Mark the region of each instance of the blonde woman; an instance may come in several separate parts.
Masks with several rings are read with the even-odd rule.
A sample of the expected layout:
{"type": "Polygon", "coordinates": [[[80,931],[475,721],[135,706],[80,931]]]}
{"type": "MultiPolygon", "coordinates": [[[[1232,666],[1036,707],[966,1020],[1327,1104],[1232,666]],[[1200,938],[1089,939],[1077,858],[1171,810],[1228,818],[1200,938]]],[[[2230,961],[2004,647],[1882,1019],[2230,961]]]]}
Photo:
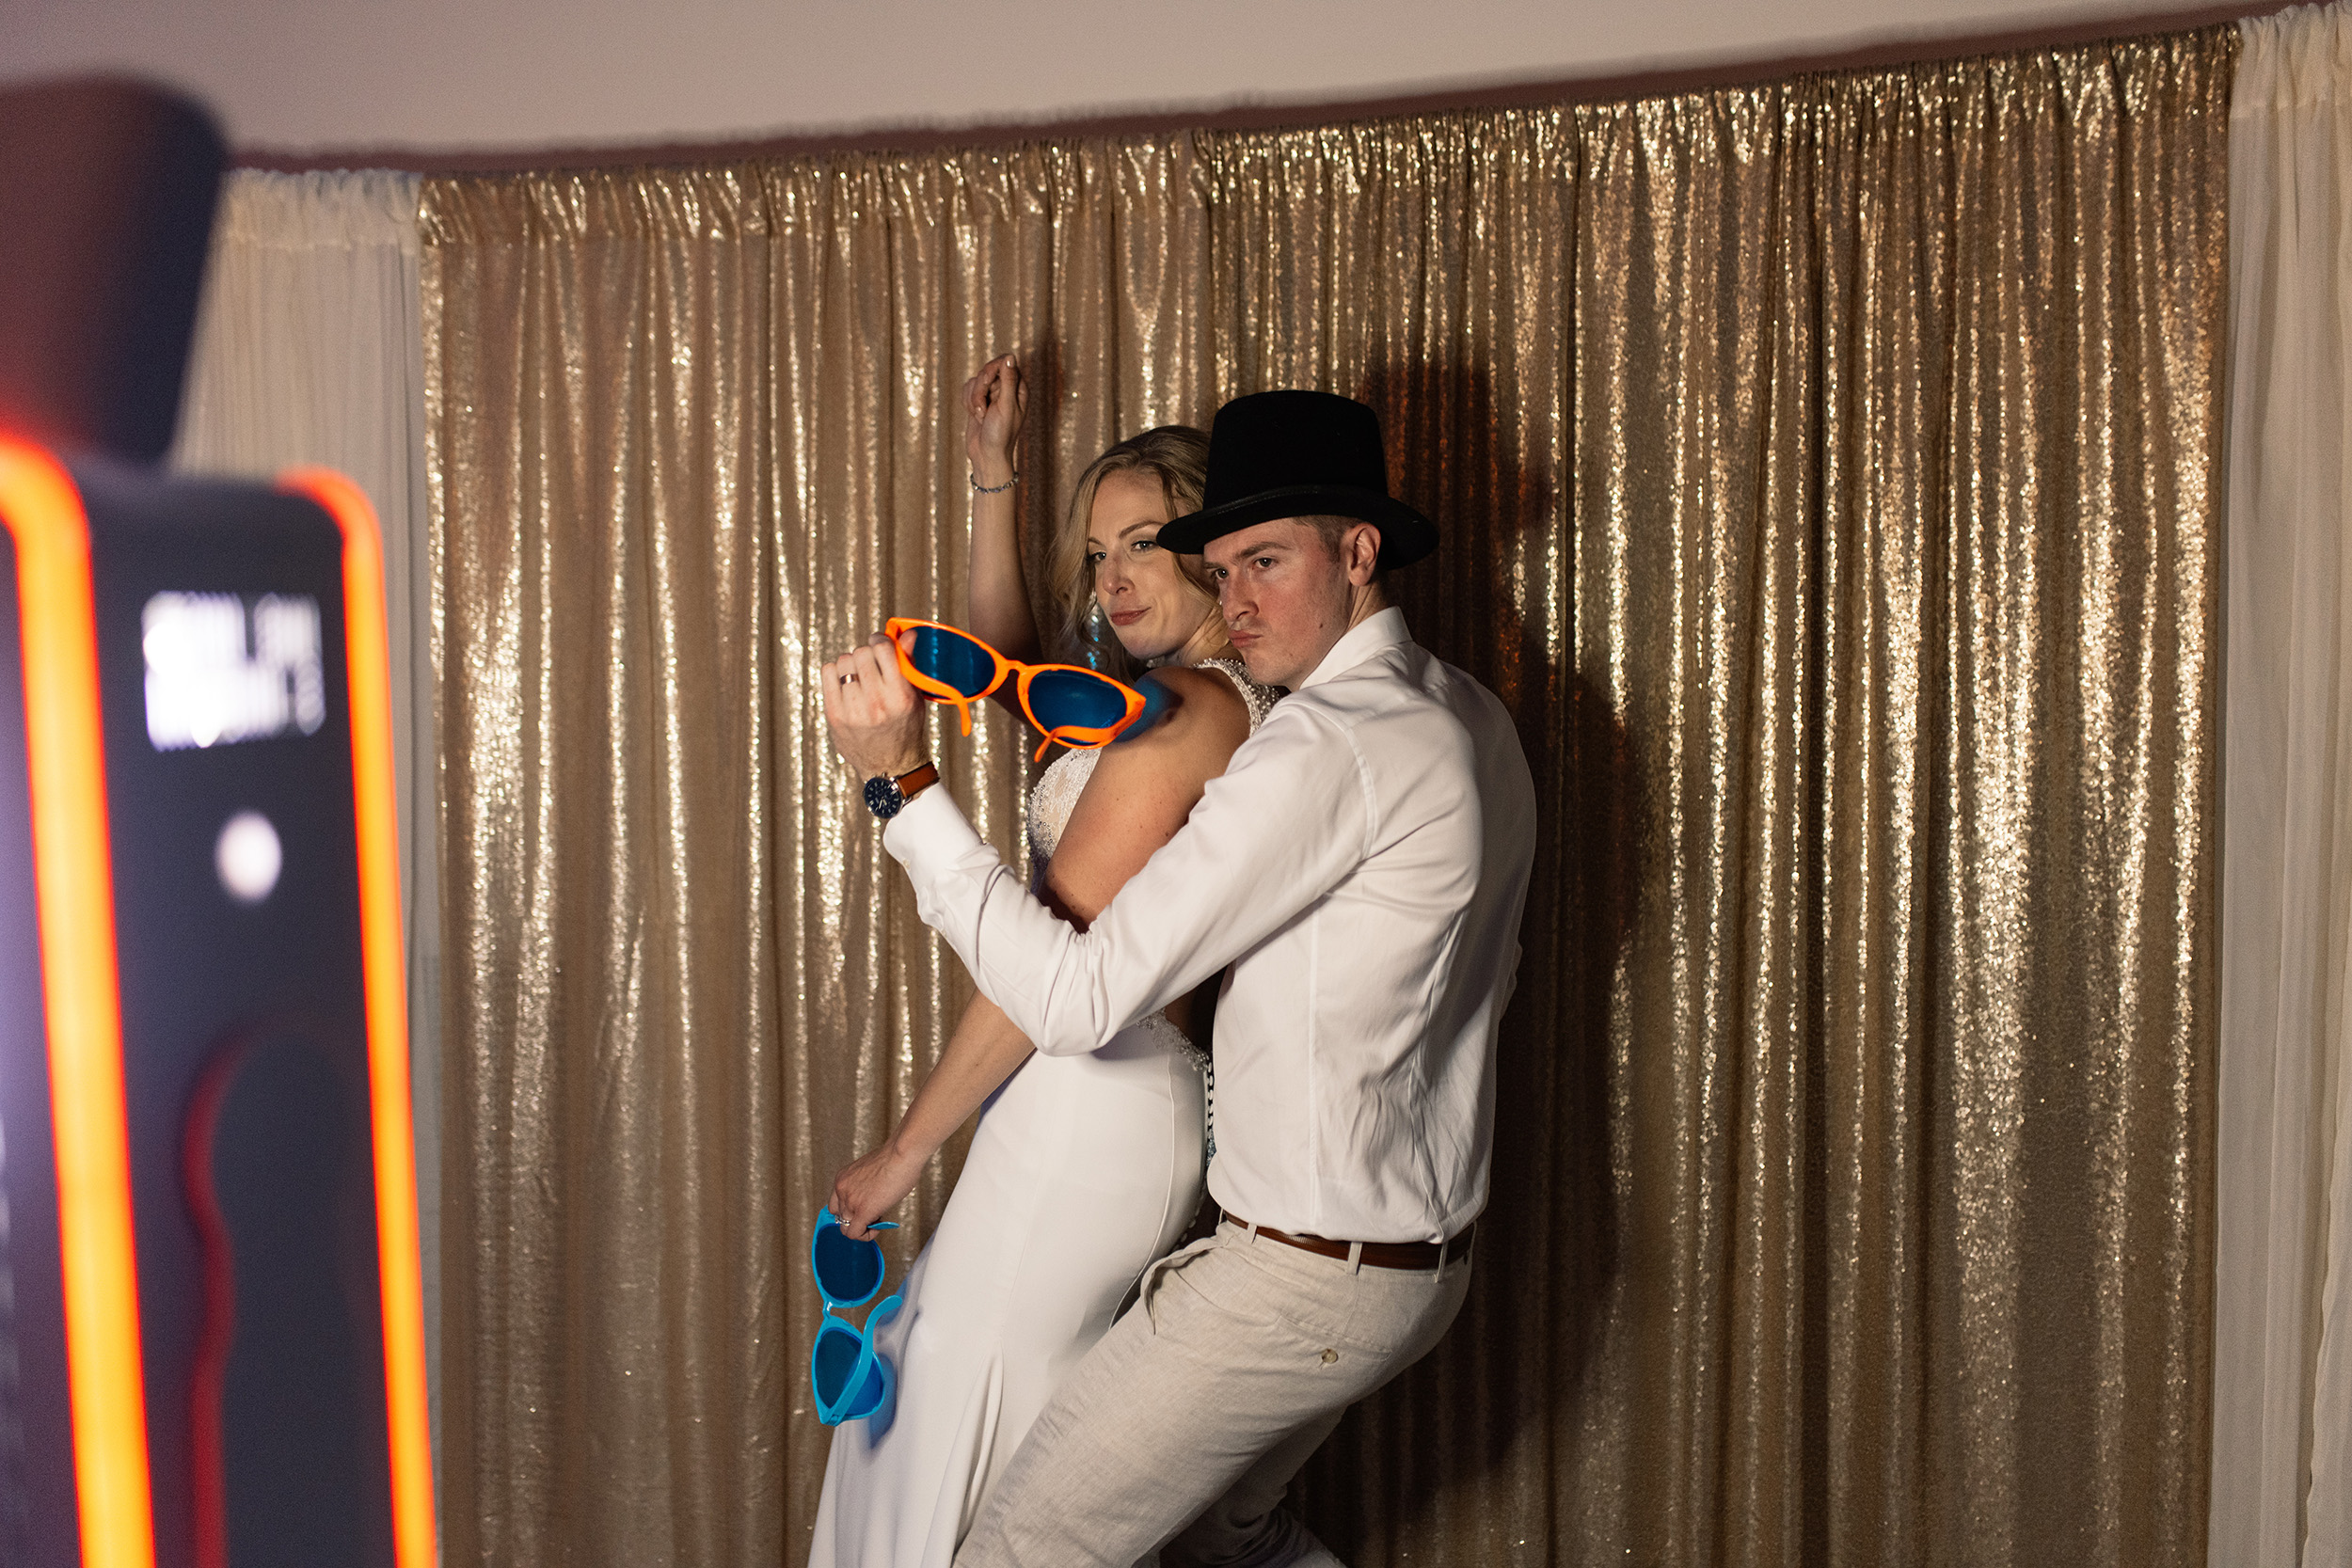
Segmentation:
{"type": "MultiPolygon", "coordinates": [[[[810,1568],[944,1568],[1056,1383],[1101,1338],[1133,1280],[1178,1240],[1199,1204],[1204,1164],[1205,1069],[1189,1001],[1144,1020],[1089,1056],[1041,1057],[988,1001],[977,997],[891,1138],[837,1174],[829,1206],[854,1237],[906,1197],[930,1156],[976,1109],[981,1117],[955,1193],[902,1288],[903,1309],[875,1338],[898,1370],[896,1407],[835,1429],[816,1525],[810,1568]]],[[[1082,928],[1176,830],[1279,693],[1248,682],[1198,568],[1157,547],[1159,527],[1200,507],[1208,440],[1195,429],[1161,426],[1109,449],[1081,475],[1050,553],[1050,636],[1041,638],[1016,542],[1013,461],[1025,397],[1019,371],[1009,355],[991,361],[963,388],[974,509],[967,629],[1012,658],[1091,662],[1127,679],[1147,668],[1174,699],[1168,715],[1137,737],[1058,756],[1037,781],[1028,810],[1034,876],[1046,901],[1082,928]]]]}

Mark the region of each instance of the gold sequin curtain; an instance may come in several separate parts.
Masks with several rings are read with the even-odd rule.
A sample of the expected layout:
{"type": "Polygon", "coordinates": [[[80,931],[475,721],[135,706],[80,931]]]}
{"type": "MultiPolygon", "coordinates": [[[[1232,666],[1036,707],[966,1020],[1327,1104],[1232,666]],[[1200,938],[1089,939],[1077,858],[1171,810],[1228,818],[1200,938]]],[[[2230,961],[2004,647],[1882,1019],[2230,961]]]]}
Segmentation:
{"type": "MultiPolygon", "coordinates": [[[[1502,1041],[1495,1193],[1470,1306],[1434,1356],[1350,1417],[1300,1482],[1309,1519],[1353,1563],[2176,1564],[2202,1560],[2208,1373],[2217,402],[2230,31],[1603,105],[1435,117],[1280,134],[1194,134],[970,152],[428,182],[423,224],[447,901],[444,1478],[449,1560],[491,1565],[798,1562],[827,1446],[803,1386],[818,1307],[802,1251],[832,1171],[897,1117],[967,992],[960,969],[926,934],[821,735],[812,665],[896,612],[953,612],[961,600],[966,499],[955,388],[990,352],[1016,347],[1033,374],[1024,527],[1041,539],[1077,467],[1114,437],[1266,385],[1321,385],[1382,409],[1398,485],[1448,528],[1445,552],[1400,581],[1418,635],[1501,691],[1521,721],[1545,813],[1520,988],[1502,1041]]],[[[1025,748],[997,713],[943,756],[983,832],[1016,849],[1025,748]]],[[[954,1149],[911,1203],[898,1267],[946,1200],[954,1149]]]]}

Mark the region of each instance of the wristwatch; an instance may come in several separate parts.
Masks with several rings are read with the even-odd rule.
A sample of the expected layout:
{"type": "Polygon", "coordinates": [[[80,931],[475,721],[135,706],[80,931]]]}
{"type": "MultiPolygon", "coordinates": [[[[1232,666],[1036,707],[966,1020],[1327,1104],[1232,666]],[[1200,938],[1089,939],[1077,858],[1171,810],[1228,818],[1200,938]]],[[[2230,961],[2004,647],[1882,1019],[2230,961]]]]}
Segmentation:
{"type": "Polygon", "coordinates": [[[912,770],[895,777],[882,775],[868,779],[864,787],[865,802],[875,816],[885,821],[897,816],[912,799],[939,780],[936,765],[927,761],[912,770]]]}

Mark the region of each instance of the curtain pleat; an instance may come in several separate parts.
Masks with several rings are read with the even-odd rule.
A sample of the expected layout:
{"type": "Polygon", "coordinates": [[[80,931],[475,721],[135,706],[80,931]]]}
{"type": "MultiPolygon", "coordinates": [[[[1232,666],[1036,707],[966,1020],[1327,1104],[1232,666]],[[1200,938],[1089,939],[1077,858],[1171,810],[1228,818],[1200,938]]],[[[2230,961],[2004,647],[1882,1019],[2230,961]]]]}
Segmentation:
{"type": "Polygon", "coordinates": [[[357,482],[374,506],[383,538],[412,1077],[430,1386],[437,1392],[440,1323],[438,1266],[440,944],[438,813],[429,545],[424,477],[424,387],[419,295],[418,176],[383,170],[288,174],[236,169],[223,181],[171,465],[183,471],[270,480],[290,467],[323,464],[357,482]]]}
{"type": "MultiPolygon", "coordinates": [[[[1621,104],[713,168],[429,181],[423,224],[449,908],[448,1548],[452,1561],[769,1562],[803,1554],[826,1446],[803,1381],[818,1307],[799,1253],[833,1171],[898,1116],[969,990],[925,931],[822,734],[813,666],[896,613],[954,613],[962,600],[967,499],[956,390],[990,353],[1017,349],[1032,379],[1022,503],[1033,571],[1076,468],[1110,440],[1264,386],[1325,386],[1380,408],[1398,490],[1441,520],[1446,547],[1396,581],[1416,634],[1511,705],[1537,775],[1542,833],[1519,986],[1501,1043],[1494,1192],[1469,1307],[1434,1355],[1351,1415],[1301,1479],[1309,1522],[1353,1563],[2186,1563],[2203,1556],[2210,1243],[2217,564],[2225,120],[2235,34],[2219,31],[1621,104]]],[[[1000,849],[1019,851],[1023,742],[997,713],[940,737],[949,784],[1000,849]]],[[[901,1268],[943,1206],[961,1148],[918,1190],[892,1259],[901,1268]]]]}
{"type": "Polygon", "coordinates": [[[2352,1562],[2352,536],[2346,529],[2352,413],[2346,350],[2352,347],[2352,10],[2330,4],[2249,22],[2232,110],[2233,296],[2228,475],[2229,648],[2219,1095],[2211,1557],[2216,1568],[2352,1562]]]}

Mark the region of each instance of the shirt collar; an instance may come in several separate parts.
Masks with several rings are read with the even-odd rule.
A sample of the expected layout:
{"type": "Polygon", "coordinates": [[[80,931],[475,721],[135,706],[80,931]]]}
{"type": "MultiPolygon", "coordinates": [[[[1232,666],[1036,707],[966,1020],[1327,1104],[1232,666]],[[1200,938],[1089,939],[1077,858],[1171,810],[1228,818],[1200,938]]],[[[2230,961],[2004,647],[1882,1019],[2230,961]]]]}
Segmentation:
{"type": "Polygon", "coordinates": [[[1347,631],[1333,646],[1311,674],[1300,682],[1300,690],[1336,677],[1389,647],[1410,641],[1402,609],[1392,606],[1380,610],[1347,631]]]}

